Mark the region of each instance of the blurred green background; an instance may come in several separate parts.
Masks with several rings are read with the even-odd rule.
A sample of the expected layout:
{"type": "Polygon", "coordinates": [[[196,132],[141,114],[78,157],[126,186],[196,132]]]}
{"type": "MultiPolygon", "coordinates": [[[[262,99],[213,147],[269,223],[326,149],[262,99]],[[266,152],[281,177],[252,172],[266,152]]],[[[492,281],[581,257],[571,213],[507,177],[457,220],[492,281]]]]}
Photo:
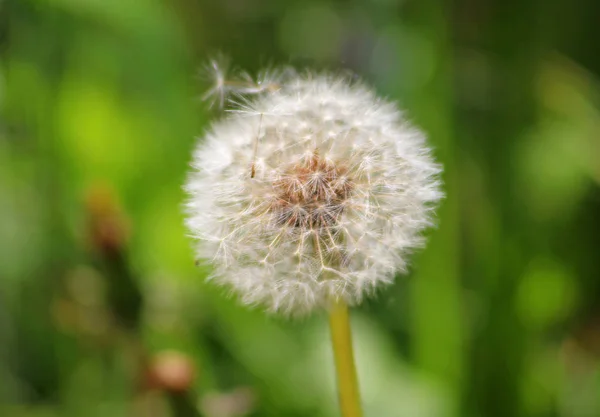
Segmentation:
{"type": "Polygon", "coordinates": [[[208,270],[196,267],[182,221],[183,184],[195,140],[217,114],[198,99],[208,86],[197,74],[210,55],[222,50],[238,66],[253,72],[266,65],[287,64],[352,70],[407,110],[409,117],[429,134],[437,158],[444,164],[447,198],[439,212],[440,227],[431,233],[429,246],[414,258],[412,273],[353,312],[354,335],[366,417],[600,417],[600,46],[598,35],[600,4],[597,0],[459,0],[455,1],[387,0],[304,1],[298,0],[0,0],[0,417],[85,416],[325,417],[338,415],[326,316],[290,322],[243,308],[203,281],[208,270]]]}

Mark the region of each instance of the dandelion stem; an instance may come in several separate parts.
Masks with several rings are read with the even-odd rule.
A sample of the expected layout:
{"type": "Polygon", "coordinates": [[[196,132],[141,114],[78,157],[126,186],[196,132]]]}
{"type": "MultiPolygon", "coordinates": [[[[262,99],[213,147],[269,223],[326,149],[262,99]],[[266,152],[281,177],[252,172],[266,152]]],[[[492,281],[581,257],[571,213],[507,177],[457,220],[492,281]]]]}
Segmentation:
{"type": "Polygon", "coordinates": [[[358,384],[357,375],[355,367],[350,327],[348,307],[346,303],[339,299],[331,309],[329,314],[329,318],[338,385],[338,392],[342,417],[362,417],[358,384]]]}

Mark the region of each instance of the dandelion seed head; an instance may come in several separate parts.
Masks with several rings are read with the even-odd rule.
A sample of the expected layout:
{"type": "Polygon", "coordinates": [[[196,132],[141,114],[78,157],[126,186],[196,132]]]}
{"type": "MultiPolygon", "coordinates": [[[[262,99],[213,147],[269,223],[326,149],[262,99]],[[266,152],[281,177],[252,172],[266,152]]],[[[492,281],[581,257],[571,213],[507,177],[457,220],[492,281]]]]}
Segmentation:
{"type": "Polygon", "coordinates": [[[270,311],[299,316],[329,306],[332,300],[342,299],[351,305],[357,304],[383,286],[392,282],[396,273],[405,272],[410,252],[423,244],[422,231],[432,224],[432,211],[442,196],[439,179],[440,167],[432,159],[423,134],[407,122],[395,105],[377,97],[369,88],[345,78],[312,74],[298,75],[288,73],[278,79],[277,88],[269,88],[244,101],[243,111],[231,113],[213,124],[194,152],[193,170],[187,182],[187,225],[197,243],[197,257],[211,259],[214,267],[213,281],[229,288],[246,304],[263,306],[270,311]]]}

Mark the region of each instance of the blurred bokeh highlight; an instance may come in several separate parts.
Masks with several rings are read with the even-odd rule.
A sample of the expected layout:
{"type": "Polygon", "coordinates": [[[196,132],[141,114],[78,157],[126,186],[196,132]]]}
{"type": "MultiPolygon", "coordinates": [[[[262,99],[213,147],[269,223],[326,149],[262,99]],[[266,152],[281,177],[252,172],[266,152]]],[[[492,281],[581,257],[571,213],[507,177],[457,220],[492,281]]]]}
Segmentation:
{"type": "Polygon", "coordinates": [[[555,1],[291,0],[4,0],[0,8],[0,417],[98,416],[331,417],[338,415],[326,316],[291,322],[246,309],[204,281],[209,269],[195,266],[182,218],[182,188],[194,143],[217,113],[199,99],[208,85],[198,73],[208,58],[221,50],[239,67],[254,72],[270,64],[352,71],[405,108],[410,119],[428,133],[437,159],[443,162],[446,197],[427,248],[415,256],[410,275],[353,311],[354,332],[366,417],[596,417],[600,415],[600,47],[597,36],[600,3],[594,0],[555,1]]]}

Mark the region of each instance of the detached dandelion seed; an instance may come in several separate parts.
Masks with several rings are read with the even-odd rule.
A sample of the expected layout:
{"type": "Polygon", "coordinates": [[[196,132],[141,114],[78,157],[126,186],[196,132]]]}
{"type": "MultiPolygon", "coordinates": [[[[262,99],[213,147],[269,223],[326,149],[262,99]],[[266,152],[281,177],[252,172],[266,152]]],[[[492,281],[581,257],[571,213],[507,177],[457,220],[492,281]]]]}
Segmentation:
{"type": "MultiPolygon", "coordinates": [[[[343,323],[347,323],[347,305],[354,305],[392,281],[395,275],[406,270],[409,253],[423,245],[422,231],[432,224],[432,211],[442,196],[439,177],[440,167],[432,158],[423,133],[411,125],[394,104],[378,97],[367,87],[358,82],[328,74],[298,73],[288,70],[263,75],[258,83],[246,77],[242,81],[220,82],[230,94],[240,97],[243,104],[212,125],[194,152],[192,171],[185,187],[189,195],[187,206],[187,226],[196,240],[198,258],[210,259],[214,267],[213,281],[232,290],[244,304],[262,306],[268,311],[294,316],[305,315],[320,309],[330,311],[334,345],[345,344],[352,358],[348,331],[344,334],[343,323]]],[[[345,416],[359,416],[360,412],[345,411],[345,416]]],[[[213,91],[221,98],[223,89],[213,91]]],[[[347,354],[336,351],[337,359],[347,354]]]]}

